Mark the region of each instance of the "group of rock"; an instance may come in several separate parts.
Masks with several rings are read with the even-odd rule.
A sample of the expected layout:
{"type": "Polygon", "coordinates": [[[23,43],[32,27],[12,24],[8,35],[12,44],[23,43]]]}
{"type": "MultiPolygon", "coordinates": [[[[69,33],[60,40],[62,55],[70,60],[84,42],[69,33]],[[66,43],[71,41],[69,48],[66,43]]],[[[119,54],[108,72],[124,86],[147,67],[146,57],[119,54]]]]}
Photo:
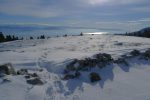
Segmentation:
{"type": "MultiPolygon", "coordinates": [[[[110,54],[102,53],[97,54],[91,57],[83,59],[75,59],[71,61],[71,62],[67,64],[64,70],[64,74],[63,79],[66,80],[77,78],[79,78],[81,76],[81,72],[84,71],[89,71],[93,68],[97,67],[101,69],[112,63],[120,64],[124,64],[124,65],[128,66],[128,64],[127,59],[137,57],[139,57],[139,59],[150,60],[150,49],[149,49],[144,52],[143,53],[138,50],[134,50],[129,53],[130,54],[123,55],[119,58],[115,60],[114,60],[110,54]]],[[[11,81],[5,78],[4,77],[8,75],[23,75],[25,78],[27,83],[33,85],[41,85],[45,83],[41,80],[41,79],[37,73],[32,73],[30,72],[26,69],[20,69],[16,71],[15,70],[12,65],[12,64],[10,63],[6,64],[0,65],[0,78],[3,77],[3,81],[11,81]]],[[[90,71],[89,76],[91,82],[95,82],[100,80],[102,79],[98,73],[90,71]]],[[[38,70],[41,71],[43,70],[38,70]]]]}
{"type": "MultiPolygon", "coordinates": [[[[114,60],[110,54],[102,53],[97,54],[93,56],[90,58],[85,58],[80,60],[78,59],[73,59],[70,63],[66,65],[64,72],[64,76],[63,79],[66,80],[70,79],[79,78],[81,76],[81,72],[84,71],[89,71],[93,68],[97,67],[101,69],[112,63],[121,64],[125,64],[123,65],[127,66],[129,65],[127,61],[127,59],[137,57],[139,57],[139,59],[149,60],[150,58],[150,49],[149,49],[144,52],[143,53],[138,50],[134,50],[129,53],[130,54],[123,55],[119,58],[115,60],[114,60]]],[[[91,82],[95,82],[100,80],[102,79],[99,74],[95,72],[91,72],[90,74],[89,72],[89,77],[91,82]]]]}
{"type": "Polygon", "coordinates": [[[8,75],[15,75],[13,76],[18,75],[24,75],[25,78],[27,83],[33,85],[41,85],[45,83],[40,79],[40,78],[37,73],[29,73],[27,69],[22,69],[15,71],[15,70],[12,65],[11,63],[7,63],[7,64],[0,65],[0,77],[3,77],[3,82],[7,82],[12,80],[6,79],[8,78],[4,78],[8,75]]]}

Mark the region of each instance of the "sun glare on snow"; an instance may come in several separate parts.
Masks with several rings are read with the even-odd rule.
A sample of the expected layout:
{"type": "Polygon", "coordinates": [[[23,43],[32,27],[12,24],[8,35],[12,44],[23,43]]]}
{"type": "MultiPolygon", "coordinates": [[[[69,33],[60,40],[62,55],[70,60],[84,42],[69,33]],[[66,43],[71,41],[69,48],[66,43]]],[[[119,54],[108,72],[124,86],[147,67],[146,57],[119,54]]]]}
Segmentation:
{"type": "Polygon", "coordinates": [[[91,33],[83,33],[86,34],[92,34],[99,35],[104,34],[108,34],[108,32],[95,32],[91,33]]]}

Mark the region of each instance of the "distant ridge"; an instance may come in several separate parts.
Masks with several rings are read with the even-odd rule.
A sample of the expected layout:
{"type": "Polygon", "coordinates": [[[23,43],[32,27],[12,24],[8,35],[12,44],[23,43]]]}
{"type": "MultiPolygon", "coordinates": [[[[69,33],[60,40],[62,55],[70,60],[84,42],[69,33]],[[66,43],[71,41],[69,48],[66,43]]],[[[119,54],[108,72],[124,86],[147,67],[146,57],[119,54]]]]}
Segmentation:
{"type": "Polygon", "coordinates": [[[148,28],[144,28],[139,31],[139,32],[143,33],[145,30],[150,31],[150,27],[146,27],[148,28]]]}
{"type": "Polygon", "coordinates": [[[134,36],[145,37],[150,38],[150,27],[146,27],[148,28],[144,28],[138,31],[129,33],[126,33],[127,36],[134,36]]]}

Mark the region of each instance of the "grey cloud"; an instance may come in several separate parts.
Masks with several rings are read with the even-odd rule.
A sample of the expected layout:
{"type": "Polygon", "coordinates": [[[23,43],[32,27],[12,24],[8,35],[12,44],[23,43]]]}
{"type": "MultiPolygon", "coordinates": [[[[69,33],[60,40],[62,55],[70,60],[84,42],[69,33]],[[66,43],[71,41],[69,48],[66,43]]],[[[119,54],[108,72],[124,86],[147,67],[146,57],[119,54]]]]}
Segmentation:
{"type": "MultiPolygon", "coordinates": [[[[95,7],[111,5],[126,4],[141,3],[146,3],[149,1],[147,0],[2,0],[0,4],[0,12],[12,15],[21,15],[26,16],[41,17],[43,18],[54,17],[66,15],[75,14],[85,14],[83,13],[87,12],[95,7]]],[[[150,9],[148,8],[138,8],[137,6],[136,10],[141,10],[150,9]]],[[[90,13],[92,13],[91,11],[90,13]]],[[[146,10],[147,11],[149,10],[146,10]]]]}

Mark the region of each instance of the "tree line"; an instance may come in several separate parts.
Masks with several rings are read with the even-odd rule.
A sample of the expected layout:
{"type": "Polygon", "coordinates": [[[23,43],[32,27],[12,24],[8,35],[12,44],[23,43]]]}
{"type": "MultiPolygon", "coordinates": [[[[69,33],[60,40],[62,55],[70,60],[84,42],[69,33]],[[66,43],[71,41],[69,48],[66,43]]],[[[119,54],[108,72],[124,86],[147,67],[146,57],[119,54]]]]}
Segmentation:
{"type": "MultiPolygon", "coordinates": [[[[18,36],[11,35],[7,35],[5,36],[1,31],[0,33],[0,43],[3,42],[13,41],[18,40],[23,40],[24,38],[23,37],[19,38],[18,36]]],[[[45,39],[45,37],[46,36],[42,35],[38,37],[36,38],[38,39],[45,39]]],[[[34,39],[31,35],[29,39],[31,39],[29,40],[34,39]]],[[[50,38],[49,36],[48,38],[50,38]]]]}
{"type": "MultiPolygon", "coordinates": [[[[12,35],[8,35],[4,36],[4,35],[1,31],[0,34],[0,43],[3,42],[13,41],[18,40],[23,40],[25,38],[22,37],[20,38],[16,36],[12,35]]],[[[44,39],[48,38],[47,39],[52,37],[45,37],[45,35],[41,35],[41,36],[36,37],[38,38],[30,36],[29,38],[30,40],[35,39],[44,39]]],[[[83,35],[82,31],[79,35],[71,35],[74,36],[83,36],[83,35]]],[[[66,34],[64,35],[63,36],[63,37],[67,37],[69,35],[66,34]]],[[[61,37],[57,35],[56,37],[61,37]]]]}
{"type": "MultiPolygon", "coordinates": [[[[6,42],[11,41],[18,40],[20,39],[16,36],[12,35],[8,35],[4,36],[2,32],[0,32],[0,44],[2,42],[6,42]]],[[[22,39],[21,37],[20,41],[22,39]]]]}

